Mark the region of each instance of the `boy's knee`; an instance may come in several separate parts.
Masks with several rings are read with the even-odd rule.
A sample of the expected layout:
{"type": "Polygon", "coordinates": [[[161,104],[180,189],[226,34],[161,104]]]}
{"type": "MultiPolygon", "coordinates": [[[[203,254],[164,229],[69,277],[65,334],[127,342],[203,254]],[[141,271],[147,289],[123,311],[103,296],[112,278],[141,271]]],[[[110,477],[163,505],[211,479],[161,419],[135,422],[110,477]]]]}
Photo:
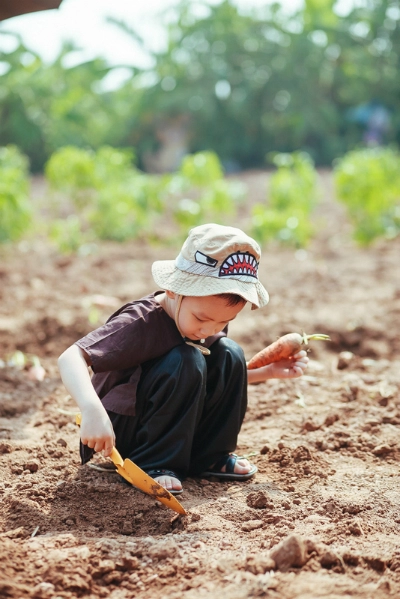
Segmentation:
{"type": "MultiPolygon", "coordinates": [[[[245,365],[246,363],[244,352],[241,346],[237,343],[228,337],[224,337],[220,339],[216,345],[218,347],[217,351],[225,354],[232,362],[241,364],[245,365]]],[[[214,348],[211,348],[212,353],[214,348]]]]}
{"type": "Polygon", "coordinates": [[[174,365],[174,367],[180,371],[184,371],[189,376],[203,378],[206,374],[206,363],[203,356],[199,350],[191,346],[184,344],[185,345],[180,345],[174,348],[168,353],[167,358],[170,363],[174,365]]]}

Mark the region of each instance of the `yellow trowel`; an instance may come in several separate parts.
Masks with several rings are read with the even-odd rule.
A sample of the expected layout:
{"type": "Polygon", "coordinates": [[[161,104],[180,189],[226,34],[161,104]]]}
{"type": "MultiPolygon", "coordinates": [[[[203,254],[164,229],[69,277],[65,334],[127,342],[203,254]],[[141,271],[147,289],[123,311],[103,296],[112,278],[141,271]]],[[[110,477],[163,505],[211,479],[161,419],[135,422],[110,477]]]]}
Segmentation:
{"type": "MultiPolygon", "coordinates": [[[[124,460],[116,448],[114,446],[110,457],[120,475],[131,484],[150,496],[155,498],[171,509],[180,514],[186,514],[185,510],[178,500],[172,494],[129,459],[124,460]]],[[[76,414],[76,424],[80,425],[81,421],[81,413],[76,414]]]]}

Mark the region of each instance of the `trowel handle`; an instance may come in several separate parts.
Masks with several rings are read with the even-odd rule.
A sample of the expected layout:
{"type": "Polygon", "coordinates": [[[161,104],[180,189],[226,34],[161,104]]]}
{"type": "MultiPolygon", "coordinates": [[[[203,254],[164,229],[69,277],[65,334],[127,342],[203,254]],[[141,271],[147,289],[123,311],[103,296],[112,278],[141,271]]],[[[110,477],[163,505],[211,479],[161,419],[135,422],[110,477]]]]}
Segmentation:
{"type": "Polygon", "coordinates": [[[110,457],[113,462],[116,466],[123,466],[124,462],[123,458],[115,447],[113,447],[111,453],[109,457],[110,457]]]}

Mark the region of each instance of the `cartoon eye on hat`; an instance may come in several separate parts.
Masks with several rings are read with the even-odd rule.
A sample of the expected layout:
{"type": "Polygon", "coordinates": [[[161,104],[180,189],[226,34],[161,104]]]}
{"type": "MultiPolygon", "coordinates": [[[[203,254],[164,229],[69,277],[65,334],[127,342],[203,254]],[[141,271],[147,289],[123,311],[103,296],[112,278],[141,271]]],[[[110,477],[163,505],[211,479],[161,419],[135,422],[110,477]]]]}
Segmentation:
{"type": "Polygon", "coordinates": [[[195,256],[195,258],[196,262],[212,267],[216,266],[218,261],[206,255],[199,251],[196,251],[195,256]]]}

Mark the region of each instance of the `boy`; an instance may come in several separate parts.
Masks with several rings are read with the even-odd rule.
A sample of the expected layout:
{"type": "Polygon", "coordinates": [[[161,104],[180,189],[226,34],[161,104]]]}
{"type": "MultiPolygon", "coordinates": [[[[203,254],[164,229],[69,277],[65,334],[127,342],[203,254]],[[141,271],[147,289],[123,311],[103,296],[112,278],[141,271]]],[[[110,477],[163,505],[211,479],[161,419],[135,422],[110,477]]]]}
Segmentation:
{"type": "Polygon", "coordinates": [[[102,326],[78,341],[59,357],[59,367],[62,379],[68,391],[78,404],[82,414],[80,451],[83,464],[90,460],[96,451],[108,457],[114,444],[123,457],[131,459],[172,493],[182,493],[181,479],[190,473],[205,476],[212,474],[227,480],[247,480],[257,472],[255,466],[233,454],[247,405],[247,383],[257,383],[272,378],[289,378],[301,376],[307,366],[306,352],[302,351],[289,360],[247,371],[244,355],[239,345],[226,337],[228,325],[249,301],[254,310],[268,304],[268,294],[258,279],[259,245],[239,229],[213,224],[205,224],[192,229],[176,260],[158,261],[153,264],[152,275],[160,290],[123,306],[102,326]],[[94,375],[90,378],[88,366],[92,368],[94,375]]]}

